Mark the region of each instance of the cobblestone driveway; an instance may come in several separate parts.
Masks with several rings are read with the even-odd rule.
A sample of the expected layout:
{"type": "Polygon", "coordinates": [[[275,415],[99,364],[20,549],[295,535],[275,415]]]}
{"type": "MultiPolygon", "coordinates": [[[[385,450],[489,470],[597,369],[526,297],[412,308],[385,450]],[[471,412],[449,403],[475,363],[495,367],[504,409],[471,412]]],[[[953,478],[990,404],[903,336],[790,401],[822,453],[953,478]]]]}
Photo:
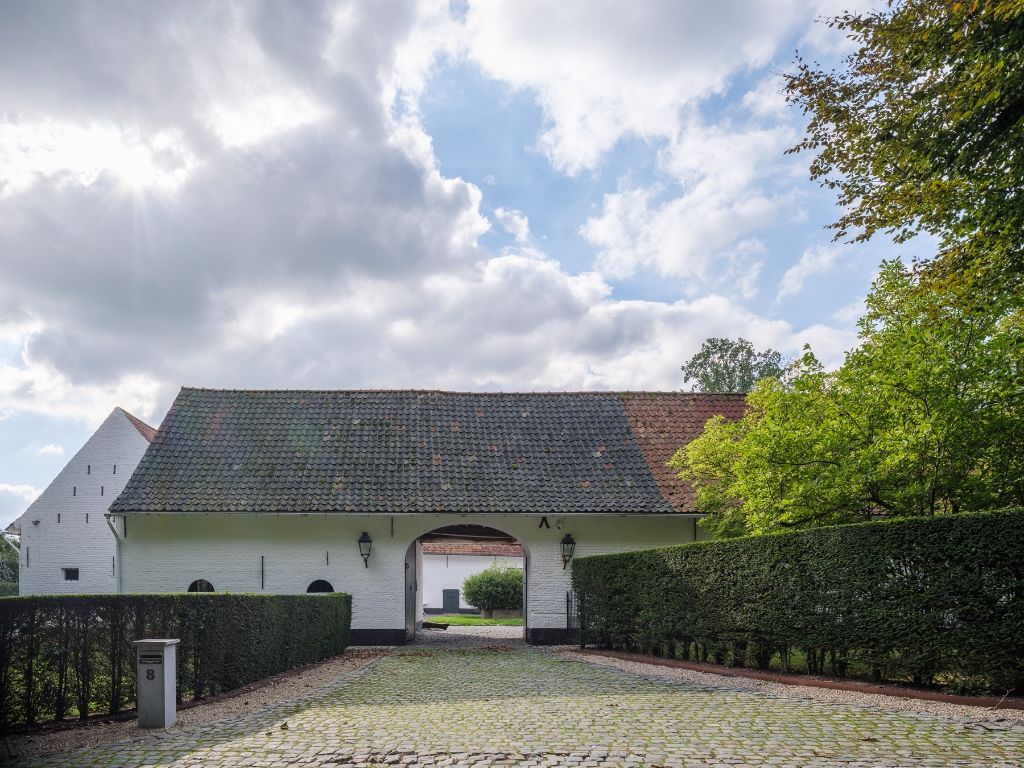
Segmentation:
{"type": "Polygon", "coordinates": [[[503,765],[824,766],[1017,766],[1024,754],[1024,729],[1020,724],[978,723],[847,705],[838,705],[722,688],[703,688],[563,659],[554,653],[522,647],[504,649],[448,648],[430,643],[391,654],[303,699],[243,717],[130,742],[37,759],[31,766],[249,766],[275,768],[294,765],[337,766],[368,765],[503,765]]]}

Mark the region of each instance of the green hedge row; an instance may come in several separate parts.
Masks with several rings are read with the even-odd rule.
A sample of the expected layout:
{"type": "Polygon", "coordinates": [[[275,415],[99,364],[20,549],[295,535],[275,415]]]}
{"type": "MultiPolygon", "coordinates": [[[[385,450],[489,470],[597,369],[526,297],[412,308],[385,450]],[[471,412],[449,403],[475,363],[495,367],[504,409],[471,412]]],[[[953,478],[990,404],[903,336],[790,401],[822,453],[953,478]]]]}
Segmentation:
{"type": "Polygon", "coordinates": [[[574,559],[572,575],[585,643],[743,666],[768,667],[774,657],[787,669],[791,659],[803,657],[809,674],[865,675],[874,679],[948,685],[952,690],[1024,691],[1024,509],[930,518],[916,518],[822,528],[791,533],[708,542],[631,553],[574,559]]]}
{"type": "Polygon", "coordinates": [[[146,638],[179,638],[177,675],[179,700],[197,698],[241,686],[279,672],[340,654],[348,645],[352,599],[345,593],[300,595],[189,594],[15,597],[0,599],[0,732],[20,726],[93,714],[112,714],[135,707],[135,640],[146,638]]]}

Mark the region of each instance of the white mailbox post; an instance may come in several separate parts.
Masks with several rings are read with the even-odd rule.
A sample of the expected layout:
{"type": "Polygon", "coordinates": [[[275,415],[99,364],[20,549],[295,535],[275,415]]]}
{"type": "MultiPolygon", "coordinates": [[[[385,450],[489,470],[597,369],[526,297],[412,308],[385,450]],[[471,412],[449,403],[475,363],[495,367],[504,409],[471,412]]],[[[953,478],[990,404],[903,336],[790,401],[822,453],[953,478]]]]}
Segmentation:
{"type": "Polygon", "coordinates": [[[176,646],[179,639],[147,639],[135,641],[137,656],[137,698],[138,724],[140,728],[167,728],[176,722],[176,646]]]}

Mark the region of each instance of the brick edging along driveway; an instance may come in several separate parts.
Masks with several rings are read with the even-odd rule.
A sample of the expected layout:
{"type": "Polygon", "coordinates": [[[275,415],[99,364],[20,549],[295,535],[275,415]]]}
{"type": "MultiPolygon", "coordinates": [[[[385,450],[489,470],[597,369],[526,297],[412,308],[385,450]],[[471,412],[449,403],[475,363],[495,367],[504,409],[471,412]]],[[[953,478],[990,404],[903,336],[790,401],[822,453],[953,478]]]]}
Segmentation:
{"type": "Polygon", "coordinates": [[[657,657],[641,654],[607,650],[583,649],[578,653],[589,655],[602,656],[651,665],[678,668],[730,677],[740,677],[768,681],[786,685],[816,687],[938,702],[992,708],[1024,710],[1024,699],[989,696],[968,696],[889,685],[874,684],[834,678],[805,676],[742,668],[727,667],[722,665],[657,657]]]}

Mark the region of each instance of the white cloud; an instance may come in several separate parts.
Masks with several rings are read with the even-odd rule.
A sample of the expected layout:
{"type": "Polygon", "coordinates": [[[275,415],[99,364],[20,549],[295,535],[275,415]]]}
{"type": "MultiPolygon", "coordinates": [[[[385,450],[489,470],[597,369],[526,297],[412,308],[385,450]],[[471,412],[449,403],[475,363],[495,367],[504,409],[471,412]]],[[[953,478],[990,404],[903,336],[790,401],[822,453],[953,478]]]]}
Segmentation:
{"type": "Polygon", "coordinates": [[[500,207],[493,211],[500,225],[521,244],[525,243],[529,240],[530,232],[528,217],[520,211],[513,209],[508,209],[500,207]]]}
{"type": "Polygon", "coordinates": [[[66,16],[42,4],[21,4],[0,31],[0,46],[13,66],[0,68],[0,103],[17,105],[6,116],[18,169],[0,211],[0,337],[23,352],[0,366],[0,411],[34,412],[97,424],[115,404],[157,421],[179,384],[250,387],[416,387],[516,389],[679,388],[679,366],[708,335],[743,336],[760,345],[795,352],[813,335],[833,356],[845,339],[826,328],[797,329],[744,308],[767,254],[759,230],[784,220],[793,198],[767,181],[787,171],[770,159],[789,139],[787,126],[706,121],[693,105],[750,64],[765,61],[793,16],[793,5],[726,16],[728,7],[511,4],[473,7],[464,30],[443,5],[212,4],[188,13],[178,4],[153,2],[112,11],[100,4],[66,16]],[[627,133],[658,140],[662,185],[620,186],[581,230],[599,252],[594,269],[571,272],[531,243],[529,221],[523,212],[499,207],[493,216],[517,241],[497,255],[478,244],[490,226],[480,188],[442,173],[414,102],[440,56],[456,55],[464,46],[485,71],[518,87],[535,89],[550,121],[540,142],[557,166],[573,172],[591,167],[627,133]],[[608,281],[646,269],[680,281],[677,301],[619,300],[608,281]],[[178,174],[173,190],[157,195],[144,180],[160,173],[178,174]],[[133,195],[120,194],[125,176],[143,180],[133,195]],[[59,45],[65,56],[60,67],[42,53],[59,45]],[[33,126],[48,126],[34,145],[33,126]]]}
{"type": "Polygon", "coordinates": [[[60,186],[68,184],[91,185],[104,173],[110,173],[126,191],[151,188],[167,192],[179,188],[197,161],[176,131],[164,131],[143,138],[137,129],[127,130],[108,125],[67,123],[44,120],[37,123],[0,122],[0,198],[25,191],[38,181],[49,180],[60,186]]]}
{"type": "Polygon", "coordinates": [[[857,322],[866,312],[865,297],[862,297],[836,310],[832,315],[832,319],[842,328],[851,328],[855,326],[857,322]]]}
{"type": "Polygon", "coordinates": [[[642,3],[624,3],[606,0],[552,4],[534,0],[472,3],[467,14],[466,36],[469,55],[489,76],[535,93],[549,123],[538,143],[557,168],[573,174],[594,167],[622,136],[633,135],[646,139],[671,138],[678,132],[681,109],[723,89],[733,73],[768,63],[780,42],[804,13],[800,4],[787,0],[770,4],[731,3],[697,4],[660,0],[642,3]]]}
{"type": "Polygon", "coordinates": [[[64,448],[60,445],[52,443],[48,443],[36,449],[35,452],[38,455],[64,455],[64,448]]]}
{"type": "Polygon", "coordinates": [[[774,74],[764,78],[753,88],[743,95],[740,103],[754,115],[759,117],[777,119],[785,116],[789,107],[786,101],[784,90],[785,83],[782,77],[774,74]]]}
{"type": "Polygon", "coordinates": [[[777,302],[786,297],[800,293],[803,289],[805,282],[812,277],[828,273],[833,268],[840,253],[840,248],[832,246],[815,246],[804,251],[799,261],[785,272],[780,280],[776,297],[777,302]]]}
{"type": "Polygon", "coordinates": [[[32,502],[42,493],[42,489],[26,484],[18,484],[0,483],[0,493],[5,493],[13,495],[19,498],[27,504],[32,502]]]}

